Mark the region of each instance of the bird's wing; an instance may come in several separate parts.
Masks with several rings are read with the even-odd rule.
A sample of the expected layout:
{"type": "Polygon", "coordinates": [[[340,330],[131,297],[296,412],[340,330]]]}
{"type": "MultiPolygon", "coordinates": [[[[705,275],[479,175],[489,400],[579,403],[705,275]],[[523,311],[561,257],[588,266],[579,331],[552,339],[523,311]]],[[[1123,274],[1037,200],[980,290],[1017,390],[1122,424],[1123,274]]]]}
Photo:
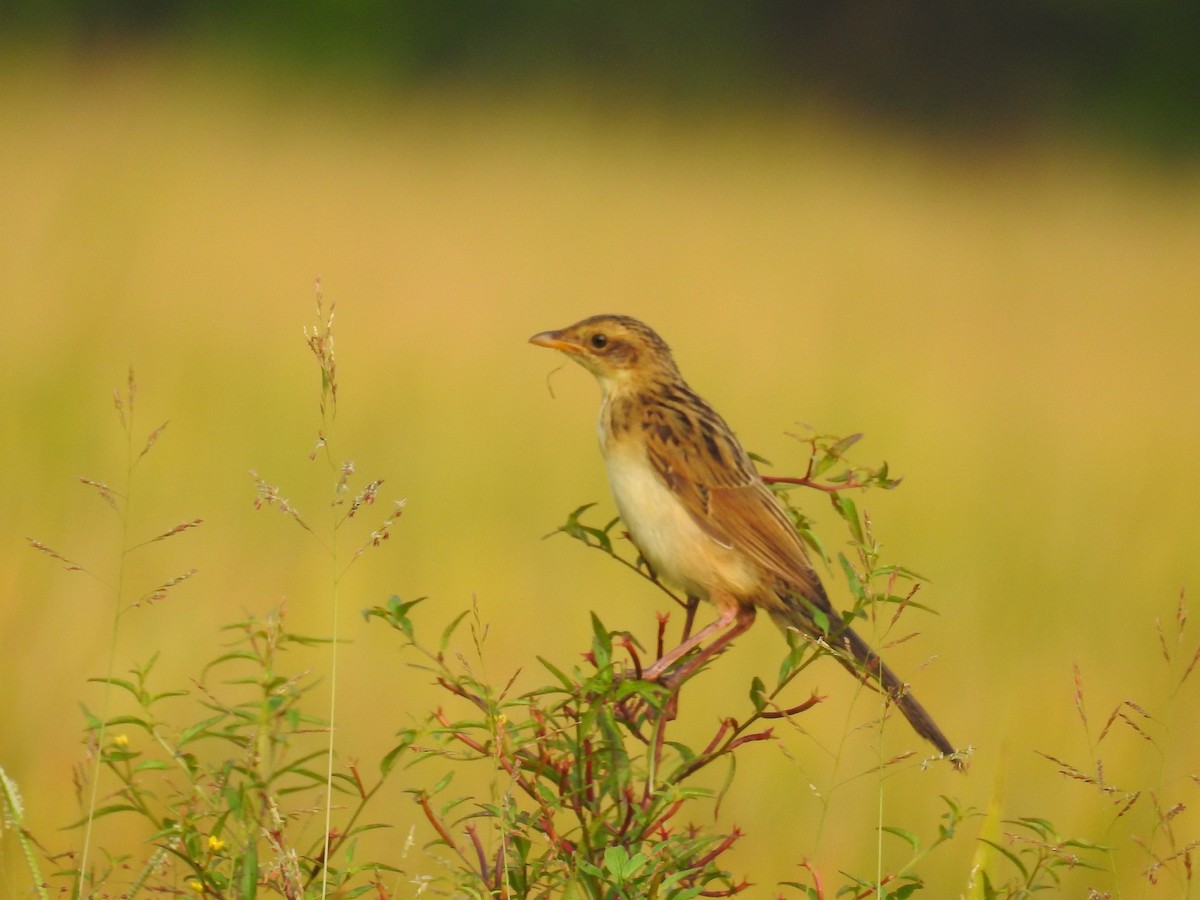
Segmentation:
{"type": "Polygon", "coordinates": [[[834,614],[796,531],[777,499],[760,479],[749,456],[720,417],[693,394],[687,403],[668,402],[645,405],[642,424],[651,466],[701,528],[718,544],[745,553],[757,564],[830,616],[834,614]]]}

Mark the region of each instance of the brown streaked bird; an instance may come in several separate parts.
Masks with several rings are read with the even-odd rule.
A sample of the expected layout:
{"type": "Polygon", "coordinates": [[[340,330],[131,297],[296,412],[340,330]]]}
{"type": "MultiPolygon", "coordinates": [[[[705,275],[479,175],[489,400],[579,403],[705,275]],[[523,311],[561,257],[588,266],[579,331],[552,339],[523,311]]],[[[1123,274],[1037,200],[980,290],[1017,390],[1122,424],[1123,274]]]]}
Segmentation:
{"type": "Polygon", "coordinates": [[[539,333],[529,340],[535,345],[560,350],[595,375],[603,395],[597,431],[617,509],[641,555],[662,580],[714,605],[719,617],[667,653],[643,674],[647,679],[679,678],[722,650],[753,623],[757,609],[766,610],[783,629],[793,628],[834,648],[840,662],[857,677],[874,679],[918,733],[961,769],[965,766],[950,742],[904,684],[832,607],[802,542],[781,504],[762,480],[748,454],[722,418],[686,384],[666,343],[646,324],[624,315],[596,315],[561,330],[539,333]],[[698,654],[671,672],[674,664],[701,646],[698,654]]]}

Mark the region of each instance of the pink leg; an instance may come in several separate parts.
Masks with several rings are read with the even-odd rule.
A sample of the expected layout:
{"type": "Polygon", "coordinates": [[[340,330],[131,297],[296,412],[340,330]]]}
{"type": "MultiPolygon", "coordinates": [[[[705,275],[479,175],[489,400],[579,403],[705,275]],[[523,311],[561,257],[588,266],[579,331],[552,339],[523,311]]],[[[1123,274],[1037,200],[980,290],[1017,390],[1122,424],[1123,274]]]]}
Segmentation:
{"type": "Polygon", "coordinates": [[[730,642],[743,633],[753,624],[755,617],[755,607],[725,607],[716,620],[664,655],[649,669],[642,676],[645,680],[656,681],[663,677],[670,667],[702,644],[709,636],[725,630],[716,638],[695,657],[669,676],[672,682],[680,681],[726,647],[730,642]]]}

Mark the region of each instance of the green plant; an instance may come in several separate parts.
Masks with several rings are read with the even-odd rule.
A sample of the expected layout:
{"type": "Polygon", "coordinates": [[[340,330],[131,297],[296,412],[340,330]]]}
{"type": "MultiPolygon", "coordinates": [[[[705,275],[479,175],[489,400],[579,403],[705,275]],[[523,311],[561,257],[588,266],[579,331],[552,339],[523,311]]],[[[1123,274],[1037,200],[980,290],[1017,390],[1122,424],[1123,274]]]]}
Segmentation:
{"type": "MultiPolygon", "coordinates": [[[[95,479],[80,476],[79,481],[94,491],[96,496],[119,517],[120,525],[120,543],[113,576],[102,575],[98,567],[75,562],[39,540],[27,539],[32,548],[63,565],[67,570],[87,575],[101,584],[112,605],[112,618],[108,636],[107,673],[99,682],[114,685],[118,639],[123,618],[136,610],[164,600],[176,587],[197,574],[194,568],[160,582],[148,589],[131,590],[130,563],[134,556],[163,541],[180,535],[202,524],[200,519],[186,520],[147,539],[134,538],[131,532],[132,512],[135,505],[136,471],[161,437],[169,423],[165,422],[150,431],[141,443],[136,440],[135,416],[138,387],[132,366],[128,372],[125,389],[113,391],[114,407],[125,443],[125,467],[122,480],[117,488],[95,479]]],[[[77,897],[95,889],[112,867],[111,859],[99,873],[91,868],[94,825],[111,807],[101,805],[101,774],[105,769],[104,749],[110,742],[112,691],[102,692],[98,715],[84,709],[89,721],[87,729],[88,762],[77,771],[77,783],[81,794],[86,794],[83,816],[78,824],[82,831],[81,844],[77,854],[69,854],[74,865],[63,873],[72,881],[72,895],[77,897]]]]}
{"type": "MultiPolygon", "coordinates": [[[[103,578],[38,540],[30,546],[69,568],[97,577],[114,599],[109,662],[99,711],[85,710],[87,761],[78,772],[80,849],[52,855],[25,829],[23,800],[13,779],[0,770],[0,809],[6,830],[15,831],[37,896],[59,891],[76,896],[184,894],[217,897],[400,896],[405,880],[424,890],[463,897],[624,899],[734,896],[751,893],[754,874],[737,872],[732,852],[745,833],[721,817],[741,763],[788,741],[806,740],[799,723],[823,698],[800,689],[799,676],[832,649],[791,631],[772,676],[750,678],[742,706],[722,711],[704,738],[683,736],[678,712],[699,695],[695,673],[663,685],[638,677],[671,642],[675,616],[660,615],[647,643],[592,616],[591,644],[578,665],[540,657],[541,684],[525,691],[483,676],[488,628],[477,605],[459,615],[431,642],[416,622],[420,601],[394,598],[364,613],[396,630],[414,668],[444,692],[444,705],[400,732],[376,767],[344,762],[346,751],[335,745],[339,589],[345,572],[368,550],[387,542],[402,502],[373,527],[362,527],[360,514],[378,500],[382,480],[353,489],[354,465],[334,457],[331,440],[338,391],[332,308],[317,290],[317,325],[305,334],[320,374],[320,430],[311,458],[328,466],[333,484],[326,523],[303,516],[280,489],[254,473],[258,506],[277,509],[312,537],[329,562],[332,636],[312,638],[287,629],[285,607],[233,623],[209,661],[187,685],[160,686],[157,654],[117,675],[117,631],[126,614],[167,598],[195,569],[133,591],[127,560],[202,523],[191,518],[144,541],[129,536],[135,470],[163,433],[165,423],[137,441],[132,424],[137,385],[131,373],[115,404],[128,451],[121,489],[81,478],[122,520],[116,578],[103,578]],[[430,830],[425,859],[406,867],[403,850],[363,860],[362,837],[389,824],[376,808],[381,789],[401,772],[412,775],[404,786],[430,830]],[[136,856],[108,845],[101,821],[144,838],[148,850],[136,856]],[[318,710],[316,689],[327,682],[334,702],[318,710]]],[[[839,872],[836,886],[809,861],[798,859],[804,878],[780,883],[781,896],[909,899],[927,889],[921,872],[928,855],[984,819],[966,896],[988,900],[1060,891],[1083,871],[1096,877],[1089,896],[1106,897],[1130,877],[1117,855],[1118,846],[1138,848],[1143,883],[1170,885],[1190,897],[1195,850],[1185,811],[1197,780],[1167,770],[1172,707],[1181,706],[1200,657],[1186,637],[1187,610],[1181,593],[1173,622],[1157,629],[1168,689],[1164,710],[1122,699],[1095,732],[1077,666],[1074,701],[1090,757],[1083,766],[1044,752],[1070,785],[1090,788],[1104,813],[1103,840],[1067,836],[1049,817],[985,815],[949,796],[929,832],[888,822],[882,810],[886,776],[920,763],[913,753],[879,757],[869,771],[842,775],[820,799],[829,805],[840,784],[866,774],[878,778],[877,859],[873,872],[839,872]],[[1123,734],[1163,762],[1164,775],[1152,787],[1119,787],[1100,752],[1123,734]],[[1138,832],[1121,827],[1140,815],[1138,832]]],[[[858,438],[813,434],[797,437],[807,456],[802,477],[767,476],[806,543],[844,578],[853,606],[843,615],[893,644],[912,636],[898,627],[919,604],[922,576],[887,561],[856,493],[899,486],[886,465],[862,468],[847,461],[858,438]],[[844,535],[844,547],[830,553],[790,497],[797,488],[827,496],[844,535]]],[[[678,607],[683,639],[691,633],[698,605],[661,584],[624,536],[619,518],[596,523],[587,504],[573,511],[556,531],[598,551],[678,607]]],[[[880,695],[876,729],[890,716],[886,698],[880,695]]]]}
{"type": "MultiPolygon", "coordinates": [[[[414,746],[414,752],[445,761],[447,771],[433,789],[413,792],[436,835],[434,843],[453,852],[452,883],[468,896],[618,898],[732,896],[744,892],[751,882],[725,868],[724,855],[742,836],[740,829],[712,825],[734,780],[738,760],[754,744],[776,740],[775,726],[794,722],[821,700],[820,696],[791,697],[791,684],[814,662],[833,650],[793,632],[773,682],[754,677],[749,686],[747,707],[737,715],[724,715],[705,743],[690,745],[674,734],[677,711],[698,671],[669,686],[639,680],[645,664],[666,650],[669,616],[659,616],[653,649],[649,652],[628,632],[610,630],[593,614],[592,643],[583,665],[568,669],[539,657],[550,684],[521,694],[488,683],[450,646],[466,614],[451,623],[435,646],[419,640],[411,613],[420,600],[395,599],[366,613],[389,624],[422,659],[413,665],[426,672],[449,694],[456,712],[439,709],[432,718],[429,745],[414,746]],[[498,778],[487,801],[454,790],[455,773],[464,763],[491,768],[498,778]],[[725,771],[719,789],[706,788],[695,776],[718,766],[725,771]]],[[[815,436],[802,439],[811,452],[805,477],[773,480],[781,494],[797,484],[826,490],[850,532],[854,553],[837,555],[857,603],[847,618],[873,616],[881,604],[892,605],[891,625],[912,605],[919,577],[900,567],[882,565],[870,522],[842,492],[871,486],[896,487],[885,467],[873,470],[842,465],[830,479],[820,477],[839,464],[854,440],[815,436]]],[[[622,541],[618,518],[599,526],[585,521],[590,505],[577,508],[557,531],[598,550],[663,592],[684,613],[683,638],[690,634],[697,604],[672,592],[622,541]]],[[[909,866],[901,872],[856,881],[857,886],[898,883],[887,895],[901,898],[921,885],[909,866]]],[[[951,837],[966,815],[951,801],[935,846],[951,837]]],[[[477,655],[482,658],[484,629],[476,609],[470,626],[477,655]]],[[[821,552],[806,520],[789,505],[802,534],[821,552]]],[[[914,860],[924,854],[913,837],[899,829],[886,829],[913,845],[914,860]]],[[[896,765],[911,754],[879,762],[880,771],[896,765]]],[[[791,884],[812,897],[814,887],[791,884]]]]}
{"type": "Polygon", "coordinates": [[[381,874],[392,869],[383,863],[332,862],[365,831],[379,826],[360,822],[365,809],[391,771],[387,760],[376,776],[367,776],[354,764],[335,774],[330,784],[325,771],[327,722],[306,710],[305,699],[317,684],[312,675],[288,671],[288,653],[328,642],[287,632],[283,607],[260,620],[253,617],[226,627],[234,640],[208,664],[192,690],[154,691],[151,678],[155,657],[127,678],[107,681],[131,700],[133,710],[105,721],[89,720],[89,731],[111,735],[99,758],[118,786],[105,805],[92,812],[96,818],[120,814],[140,819],[155,850],[125,889],[131,897],[142,891],[182,890],[215,897],[249,897],[259,889],[287,897],[302,897],[329,876],[345,897],[372,890],[381,874]],[[173,724],[168,709],[188,695],[200,708],[182,724],[173,724]],[[336,830],[326,828],[326,792],[331,784],[342,806],[336,830]]]}
{"type": "MultiPolygon", "coordinates": [[[[672,733],[678,705],[696,674],[666,688],[637,678],[650,654],[628,632],[609,630],[596,616],[586,666],[567,669],[541,658],[550,683],[517,696],[487,683],[450,648],[468,614],[455,618],[434,649],[418,641],[410,612],[418,601],[393,600],[367,613],[392,625],[423,658],[418,666],[467,710],[463,715],[437,710],[422,728],[406,729],[370,779],[356,766],[338,769],[332,739],[333,703],[325,716],[312,713],[306,701],[317,681],[288,667],[289,654],[338,642],[296,635],[284,628],[284,609],[227,626],[232,637],[188,689],[158,690],[153,677],[156,655],[124,677],[104,676],[106,710],[87,719],[87,734],[99,767],[115,784],[102,802],[90,801],[79,827],[113,816],[138,819],[154,851],[140,863],[106,854],[103,866],[63,869],[51,877],[73,879],[76,896],[119,885],[131,897],[143,891],[187,891],[217,897],[247,897],[261,890],[286,896],[389,894],[382,877],[403,872],[391,862],[354,863],[355,838],[381,824],[363,822],[363,812],[396,767],[441,759],[451,765],[433,787],[410,790],[437,839],[458,861],[443,878],[470,896],[619,898],[733,896],[750,886],[722,863],[742,832],[706,824],[733,783],[738,758],[751,745],[774,739],[775,726],[794,721],[822,698],[788,696],[797,676],[831,649],[793,633],[773,683],[754,678],[743,713],[723,716],[705,744],[690,746],[672,733]],[[464,763],[490,766],[502,784],[486,801],[451,792],[456,770],[464,763]],[[724,766],[721,788],[700,785],[697,774],[724,766]],[[113,690],[128,707],[114,714],[107,709],[113,690]]],[[[853,489],[897,486],[886,470],[838,466],[855,440],[810,436],[808,472],[800,479],[772,479],[781,495],[799,484],[824,490],[847,527],[854,551],[836,555],[856,602],[847,619],[875,615],[881,603],[893,606],[891,625],[910,607],[921,579],[909,570],[881,564],[870,521],[844,493],[853,489]]],[[[325,458],[335,478],[328,538],[317,538],[332,561],[331,595],[335,612],[340,578],[365,550],[386,541],[400,506],[343,562],[339,557],[340,533],[361,509],[375,502],[381,481],[372,481],[350,499],[351,463],[335,463],[328,436],[338,401],[331,307],[325,312],[318,287],[318,325],[305,336],[321,372],[321,427],[312,459],[325,458]]],[[[558,531],[601,551],[663,592],[684,613],[683,636],[692,629],[697,604],[673,593],[636,557],[623,553],[615,519],[600,527],[585,521],[586,505],[572,513],[558,531]]],[[[276,508],[316,538],[317,530],[280,491],[254,472],[258,506],[276,508]]],[[[895,884],[891,896],[903,896],[921,882],[908,869],[856,883],[895,884]]],[[[475,651],[482,657],[485,631],[476,608],[470,620],[475,651]]],[[[659,616],[653,655],[666,648],[669,616],[659,616]]],[[[824,555],[804,516],[788,505],[799,530],[824,555]]],[[[141,599],[161,599],[180,579],[171,579],[141,599]]],[[[171,537],[200,523],[192,520],[154,539],[171,537]]],[[[336,702],[336,653],[327,666],[336,702]]],[[[68,559],[36,541],[34,547],[73,567],[68,559]]],[[[89,480],[110,504],[114,492],[89,480]]],[[[909,754],[880,763],[880,770],[897,764],[909,754]]],[[[126,402],[119,410],[132,407],[133,379],[126,402]]],[[[954,833],[946,826],[936,844],[954,833]]],[[[907,832],[889,830],[914,844],[907,832]]]]}
{"type": "Polygon", "coordinates": [[[81,849],[52,857],[69,863],[44,880],[32,852],[15,783],[5,777],[4,819],[20,829],[23,851],[42,897],[52,883],[66,881],[73,897],[96,897],[107,891],[189,892],[218,897],[248,897],[263,889],[289,898],[334,891],[345,897],[379,889],[380,874],[394,869],[386,864],[355,862],[354,843],[364,831],[381,826],[362,822],[364,810],[389,775],[399,753],[387,753],[376,776],[369,777],[355,764],[337,767],[333,738],[336,703],[338,586],[346,571],[366,550],[387,541],[402,502],[344,559],[341,536],[358,513],[375,502],[382,481],[372,481],[350,498],[353,463],[335,463],[328,435],[336,414],[337,387],[332,305],[325,309],[319,282],[316,293],[317,324],[304,335],[320,371],[320,431],[312,458],[326,461],[335,476],[328,538],[322,538],[276,488],[254,474],[258,505],[280,509],[321,542],[330,559],[333,636],[325,640],[286,631],[282,606],[261,620],[252,616],[225,628],[235,639],[221,648],[189,687],[160,690],[153,681],[157,653],[122,677],[115,675],[118,626],[129,611],[160,601],[196,570],[166,580],[130,599],[126,569],[130,555],[202,524],[199,519],[186,521],[146,541],[129,537],[135,468],[155,445],[167,424],[159,425],[140,446],[133,437],[137,384],[130,369],[126,392],[113,395],[128,452],[125,478],[120,491],[94,479],[82,479],[121,519],[121,548],[114,580],[106,580],[38,540],[30,546],[69,568],[95,576],[112,594],[114,605],[107,674],[94,680],[105,686],[98,713],[85,709],[88,761],[77,773],[82,813],[72,827],[82,830],[81,849]],[[322,668],[331,683],[331,701],[326,713],[314,713],[307,701],[318,679],[288,665],[290,652],[319,646],[330,647],[330,662],[322,668]],[[103,848],[97,863],[92,848],[95,824],[119,816],[121,834],[140,834],[154,849],[141,860],[103,848]]]}

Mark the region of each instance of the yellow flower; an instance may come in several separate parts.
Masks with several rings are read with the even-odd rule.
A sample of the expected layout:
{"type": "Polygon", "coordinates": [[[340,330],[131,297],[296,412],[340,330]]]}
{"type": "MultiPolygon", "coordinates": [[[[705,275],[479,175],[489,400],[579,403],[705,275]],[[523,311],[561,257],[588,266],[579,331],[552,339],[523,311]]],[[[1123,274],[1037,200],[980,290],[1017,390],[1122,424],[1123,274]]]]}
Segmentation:
{"type": "Polygon", "coordinates": [[[215,835],[210,835],[207,840],[210,851],[214,852],[219,852],[225,847],[225,842],[215,835]]]}
{"type": "Polygon", "coordinates": [[[119,748],[127,748],[130,742],[128,736],[125,734],[119,734],[114,737],[114,745],[119,748]]]}
{"type": "Polygon", "coordinates": [[[198,880],[194,879],[188,882],[189,887],[196,893],[202,893],[204,890],[204,885],[198,880]]]}

